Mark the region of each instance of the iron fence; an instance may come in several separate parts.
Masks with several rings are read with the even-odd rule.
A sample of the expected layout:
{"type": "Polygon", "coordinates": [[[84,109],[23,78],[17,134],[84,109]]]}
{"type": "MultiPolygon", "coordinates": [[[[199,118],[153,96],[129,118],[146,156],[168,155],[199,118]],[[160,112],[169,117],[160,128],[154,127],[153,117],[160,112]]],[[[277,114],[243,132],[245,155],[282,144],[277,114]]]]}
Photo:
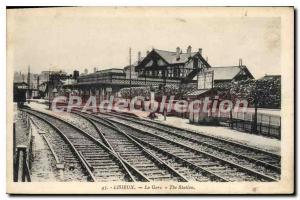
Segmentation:
{"type": "Polygon", "coordinates": [[[203,113],[199,111],[198,113],[189,113],[189,119],[191,123],[221,125],[230,127],[236,130],[247,132],[254,134],[263,135],[268,137],[272,137],[280,139],[281,137],[281,117],[276,115],[269,114],[263,113],[257,113],[257,119],[255,123],[255,116],[254,112],[227,112],[223,113],[219,111],[213,112],[203,113]]]}

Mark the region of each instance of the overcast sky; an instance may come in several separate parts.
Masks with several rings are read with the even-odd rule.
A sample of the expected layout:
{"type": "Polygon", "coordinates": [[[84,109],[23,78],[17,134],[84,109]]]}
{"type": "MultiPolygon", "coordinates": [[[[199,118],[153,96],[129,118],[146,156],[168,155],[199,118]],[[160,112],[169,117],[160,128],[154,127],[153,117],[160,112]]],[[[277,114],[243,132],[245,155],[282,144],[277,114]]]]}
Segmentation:
{"type": "Polygon", "coordinates": [[[16,71],[26,72],[29,64],[33,73],[51,69],[62,69],[70,73],[76,68],[82,73],[85,67],[91,72],[93,68],[104,69],[115,67],[123,67],[129,64],[129,47],[132,47],[132,61],[137,60],[137,51],[141,51],[143,57],[147,51],[153,48],[174,51],[178,45],[185,52],[188,45],[192,45],[192,52],[202,48],[204,57],[208,57],[208,62],[213,66],[230,66],[238,64],[238,59],[242,58],[243,62],[257,79],[266,74],[280,74],[280,56],[281,52],[280,39],[280,18],[271,18],[251,17],[251,13],[243,17],[210,17],[204,16],[199,12],[183,12],[179,11],[149,12],[143,8],[135,12],[124,9],[116,9],[106,10],[93,8],[77,9],[44,9],[8,10],[8,47],[13,55],[12,60],[8,60],[16,71]]]}

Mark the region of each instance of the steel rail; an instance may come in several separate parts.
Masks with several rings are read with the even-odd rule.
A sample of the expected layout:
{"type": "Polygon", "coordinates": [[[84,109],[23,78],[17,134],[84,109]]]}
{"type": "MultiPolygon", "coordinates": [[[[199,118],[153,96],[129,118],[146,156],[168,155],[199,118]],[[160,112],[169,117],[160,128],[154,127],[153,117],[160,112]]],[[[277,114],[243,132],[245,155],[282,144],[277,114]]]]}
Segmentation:
{"type": "Polygon", "coordinates": [[[23,109],[23,111],[28,113],[36,117],[45,122],[49,125],[56,131],[60,134],[63,139],[69,146],[80,162],[82,166],[87,172],[90,179],[89,181],[94,182],[96,181],[96,179],[94,175],[88,166],[87,166],[79,152],[72,143],[64,134],[61,130],[49,121],[47,119],[43,118],[40,116],[31,111],[23,109]]]}
{"type": "MultiPolygon", "coordinates": [[[[125,132],[112,124],[110,122],[103,119],[105,121],[111,125],[112,126],[107,126],[116,131],[117,131],[125,136],[131,141],[137,145],[140,149],[157,162],[159,163],[162,168],[166,168],[172,173],[179,177],[183,182],[188,182],[187,178],[185,177],[180,173],[176,170],[170,166],[165,162],[153,154],[145,148],[137,141],[130,136],[125,132]]],[[[99,123],[102,123],[98,121],[96,121],[99,123]]],[[[104,123],[103,125],[105,125],[104,123]]]]}
{"type": "Polygon", "coordinates": [[[236,168],[239,170],[259,178],[263,180],[264,179],[268,181],[273,181],[275,182],[279,180],[274,179],[274,178],[261,173],[245,167],[238,164],[233,163],[229,161],[206,152],[202,151],[199,150],[178,142],[176,142],[167,138],[151,133],[148,131],[141,130],[124,123],[110,119],[106,119],[111,121],[114,123],[120,124],[127,127],[132,129],[138,132],[153,136],[167,142],[171,143],[175,145],[180,146],[188,150],[192,151],[196,153],[201,154],[219,161],[222,163],[227,164],[236,168]]]}
{"type": "Polygon", "coordinates": [[[124,163],[118,156],[101,142],[89,134],[70,123],[64,120],[57,117],[40,111],[34,110],[26,110],[25,108],[25,111],[30,113],[45,121],[50,125],[56,128],[54,129],[57,130],[69,144],[75,152],[77,156],[85,167],[93,181],[97,181],[92,171],[87,164],[84,157],[83,157],[73,144],[71,140],[64,134],[63,135],[63,131],[59,129],[53,124],[47,120],[43,118],[38,116],[39,115],[32,113],[34,112],[38,113],[51,118],[51,117],[62,122],[67,125],[75,129],[81,134],[97,145],[103,149],[109,154],[118,162],[120,163],[119,167],[120,167],[126,172],[125,174],[127,177],[129,181],[135,182],[135,180],[133,176],[124,163]]]}
{"type": "Polygon", "coordinates": [[[93,126],[99,135],[102,140],[103,140],[105,145],[107,145],[107,148],[111,149],[119,158],[120,159],[124,162],[126,166],[132,170],[136,176],[138,176],[141,181],[146,182],[150,182],[150,180],[141,172],[133,166],[130,164],[123,158],[117,153],[108,141],[101,130],[97,127],[95,123],[89,118],[80,113],[78,113],[73,111],[71,112],[80,116],[90,122],[93,126]]]}
{"type": "MultiPolygon", "coordinates": [[[[93,118],[94,117],[90,115],[88,116],[84,115],[83,113],[73,112],[83,117],[91,122],[101,133],[100,133],[105,140],[112,149],[114,149],[113,148],[107,140],[101,130],[99,130],[97,126],[94,123],[94,122],[99,123],[122,134],[123,135],[130,141],[133,143],[140,149],[148,156],[157,163],[163,168],[167,168],[171,173],[176,175],[177,176],[184,182],[188,182],[187,178],[183,176],[183,175],[173,168],[156,156],[143,147],[140,143],[130,136],[128,134],[117,127],[109,121],[102,119],[104,121],[108,123],[109,125],[106,124],[101,122],[97,117],[97,119],[93,118]]],[[[125,158],[122,159],[126,160],[125,158]]]]}
{"type": "MultiPolygon", "coordinates": [[[[196,165],[195,164],[188,161],[187,160],[175,155],[160,148],[150,144],[143,140],[132,135],[127,134],[126,132],[122,130],[114,124],[114,123],[99,117],[99,116],[91,114],[93,116],[97,118],[98,119],[97,122],[102,123],[98,120],[102,120],[105,121],[111,125],[110,127],[114,127],[116,128],[125,134],[132,138],[132,140],[134,140],[140,143],[142,143],[152,148],[152,149],[156,149],[156,151],[161,152],[165,155],[169,156],[169,157],[173,158],[178,161],[185,164],[187,166],[192,169],[203,172],[204,174],[210,176],[208,177],[212,177],[212,180],[216,181],[225,182],[229,182],[229,180],[218,175],[208,170],[196,165]]],[[[107,126],[109,125],[103,124],[107,126]]]]}
{"type": "MultiPolygon", "coordinates": [[[[156,121],[152,121],[135,116],[129,115],[123,113],[119,113],[117,114],[109,112],[111,113],[100,113],[100,114],[113,116],[116,117],[122,118],[128,120],[130,120],[127,118],[135,119],[135,120],[139,119],[140,121],[144,121],[150,123],[158,124],[158,125],[173,129],[186,132],[192,134],[196,136],[200,136],[214,140],[215,140],[226,143],[231,145],[240,147],[241,148],[245,148],[250,150],[253,151],[265,154],[275,158],[278,160],[281,160],[281,156],[265,150],[238,143],[239,142],[230,141],[217,137],[209,135],[206,135],[200,132],[192,131],[194,130],[189,130],[182,128],[177,127],[166,124],[156,121]],[[122,115],[126,116],[127,117],[122,117],[122,115]]],[[[146,124],[143,123],[143,125],[146,125],[146,124]]],[[[147,125],[150,126],[148,123],[147,125]]]]}
{"type": "MultiPolygon", "coordinates": [[[[198,144],[209,147],[210,148],[219,151],[227,153],[239,158],[242,158],[250,162],[260,166],[266,167],[267,169],[271,169],[277,173],[281,173],[281,168],[277,166],[271,164],[254,158],[237,153],[227,149],[218,147],[209,143],[200,141],[196,139],[192,138],[164,129],[154,126],[155,125],[146,124],[142,122],[126,118],[125,118],[121,116],[117,116],[113,115],[115,117],[119,118],[135,123],[145,126],[155,129],[159,131],[162,131],[170,135],[174,135],[175,136],[192,142],[198,144]]],[[[249,147],[247,146],[240,146],[240,148],[243,148],[249,150],[249,147]]],[[[253,151],[257,152],[256,150],[253,151]]]]}
{"type": "Polygon", "coordinates": [[[144,144],[144,145],[156,150],[157,151],[162,153],[163,154],[175,159],[176,160],[180,162],[185,164],[187,166],[192,169],[194,169],[200,172],[204,172],[202,173],[205,174],[205,175],[211,177],[213,181],[217,181],[219,180],[221,182],[229,182],[229,180],[218,175],[214,173],[209,170],[203,168],[187,160],[173,154],[158,147],[147,142],[146,141],[136,137],[137,136],[130,136],[132,137],[139,142],[144,144]]]}

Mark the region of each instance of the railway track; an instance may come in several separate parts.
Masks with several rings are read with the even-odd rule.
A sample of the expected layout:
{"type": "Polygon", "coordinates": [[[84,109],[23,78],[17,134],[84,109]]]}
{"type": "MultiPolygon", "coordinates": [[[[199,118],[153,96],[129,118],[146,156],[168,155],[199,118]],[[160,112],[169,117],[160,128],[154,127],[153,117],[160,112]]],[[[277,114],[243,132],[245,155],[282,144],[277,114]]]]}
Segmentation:
{"type": "MultiPolygon", "coordinates": [[[[53,161],[55,160],[55,166],[53,162],[53,171],[55,177],[57,177],[57,180],[64,182],[75,181],[81,182],[85,182],[88,178],[87,174],[83,172],[81,164],[65,141],[61,139],[61,137],[57,131],[52,127],[44,121],[34,116],[30,117],[35,121],[33,121],[39,129],[40,132],[50,150],[53,157],[53,161]],[[63,171],[59,169],[62,169],[62,163],[63,165],[63,171]],[[59,154],[56,152],[60,152],[59,154]]],[[[45,175],[42,174],[38,176],[42,178],[45,175]]],[[[34,158],[36,155],[34,153],[34,158]]],[[[35,149],[35,145],[33,148],[35,149]]]]}
{"type": "MultiPolygon", "coordinates": [[[[198,149],[193,148],[189,146],[159,135],[144,130],[140,128],[139,129],[120,121],[110,118],[106,118],[105,121],[109,122],[113,126],[126,133],[139,142],[151,150],[154,150],[168,156],[181,161],[199,168],[208,173],[213,174],[217,177],[221,178],[224,181],[277,181],[274,178],[231,162],[205,152],[198,149]]],[[[100,116],[92,115],[102,121],[105,119],[98,117],[100,116]]]]}
{"type": "Polygon", "coordinates": [[[275,179],[280,179],[281,170],[280,165],[280,156],[264,151],[229,141],[200,134],[190,131],[173,127],[159,123],[137,118],[131,115],[118,115],[111,113],[105,113],[105,115],[116,117],[120,121],[126,123],[130,122],[130,125],[138,129],[143,128],[147,128],[151,132],[185,144],[192,147],[212,154],[221,156],[226,158],[233,162],[236,162],[245,167],[253,169],[261,173],[263,173],[275,179]]]}
{"type": "MultiPolygon", "coordinates": [[[[89,178],[89,181],[97,181],[101,182],[110,181],[148,181],[146,177],[141,174],[124,161],[117,155],[98,140],[92,136],[73,125],[63,120],[51,115],[38,111],[34,110],[24,109],[25,112],[38,118],[42,120],[51,126],[59,133],[62,138],[68,145],[73,152],[79,162],[89,178]]],[[[71,162],[75,159],[69,155],[65,157],[71,159],[64,162],[71,162]]]]}
{"type": "MultiPolygon", "coordinates": [[[[227,181],[219,177],[202,170],[194,167],[193,165],[185,166],[182,163],[176,162],[175,158],[171,163],[169,157],[173,155],[158,154],[146,148],[139,142],[135,139],[119,129],[109,122],[104,119],[100,119],[94,116],[87,114],[76,112],[74,112],[94,124],[94,126],[98,129],[101,136],[103,140],[106,140],[106,145],[117,153],[119,153],[122,158],[135,167],[142,173],[152,181],[220,181],[227,181]]],[[[184,163],[187,165],[189,163],[184,163]]]]}

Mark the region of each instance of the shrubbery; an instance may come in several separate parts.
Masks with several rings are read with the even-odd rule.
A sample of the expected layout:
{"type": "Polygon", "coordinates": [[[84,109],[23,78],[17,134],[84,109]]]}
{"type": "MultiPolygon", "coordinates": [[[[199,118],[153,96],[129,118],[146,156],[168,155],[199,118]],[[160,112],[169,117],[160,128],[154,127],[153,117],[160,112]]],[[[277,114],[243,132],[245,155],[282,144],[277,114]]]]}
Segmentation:
{"type": "MultiPolygon", "coordinates": [[[[163,95],[163,92],[165,96],[174,96],[175,98],[176,99],[181,98],[185,98],[187,95],[189,93],[195,90],[196,90],[196,85],[192,85],[188,84],[190,85],[181,85],[181,87],[180,87],[177,85],[166,85],[164,90],[163,87],[164,86],[158,86],[138,87],[132,87],[131,90],[131,96],[132,98],[136,96],[142,96],[146,98],[150,98],[151,91],[153,91],[155,94],[155,98],[156,98],[160,99],[163,95]]],[[[130,96],[130,89],[128,88],[124,88],[120,90],[121,97],[124,98],[129,98],[130,96]]]]}
{"type": "MultiPolygon", "coordinates": [[[[280,108],[281,98],[281,83],[280,78],[268,78],[264,79],[253,80],[251,79],[247,80],[243,80],[236,82],[231,82],[219,83],[215,84],[215,88],[219,96],[223,99],[228,99],[234,102],[238,99],[242,100],[243,99],[249,100],[252,99],[253,101],[249,103],[253,105],[255,100],[257,100],[257,106],[264,108],[280,108]]],[[[165,88],[165,96],[173,96],[177,99],[185,99],[190,92],[197,91],[196,84],[185,84],[180,86],[178,85],[167,85],[165,88]]],[[[155,99],[161,99],[163,92],[163,86],[149,86],[147,87],[132,87],[131,91],[131,97],[142,96],[149,99],[151,91],[155,92],[155,99]]],[[[121,98],[130,98],[130,88],[124,88],[120,90],[121,98]]]]}
{"type": "Polygon", "coordinates": [[[248,99],[246,100],[252,99],[254,104],[255,99],[257,102],[257,106],[264,108],[280,108],[281,98],[281,82],[280,78],[266,78],[268,79],[248,80],[244,80],[237,82],[223,83],[219,83],[214,86],[218,91],[220,96],[225,99],[229,99],[233,101],[237,99],[248,99]]]}

